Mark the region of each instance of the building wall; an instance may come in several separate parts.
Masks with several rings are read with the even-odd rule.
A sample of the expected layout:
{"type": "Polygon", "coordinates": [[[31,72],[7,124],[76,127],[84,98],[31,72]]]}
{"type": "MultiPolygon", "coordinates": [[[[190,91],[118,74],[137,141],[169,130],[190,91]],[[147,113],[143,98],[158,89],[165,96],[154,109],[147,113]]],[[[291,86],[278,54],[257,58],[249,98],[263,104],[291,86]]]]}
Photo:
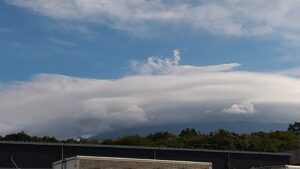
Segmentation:
{"type": "Polygon", "coordinates": [[[231,168],[242,169],[248,169],[252,167],[271,165],[283,165],[290,164],[290,160],[291,156],[286,154],[257,153],[221,151],[197,150],[180,149],[146,148],[137,147],[105,146],[72,145],[44,144],[29,144],[7,143],[0,142],[0,168],[15,168],[10,160],[12,156],[19,168],[52,168],[52,163],[61,159],[63,154],[64,158],[71,157],[77,155],[99,156],[116,157],[138,158],[147,159],[179,160],[207,162],[212,162],[213,166],[213,169],[229,169],[228,163],[230,162],[231,168]]]}
{"type": "Polygon", "coordinates": [[[296,165],[300,165],[300,149],[297,149],[293,150],[287,151],[284,153],[288,153],[292,154],[291,161],[291,163],[296,165]]]}

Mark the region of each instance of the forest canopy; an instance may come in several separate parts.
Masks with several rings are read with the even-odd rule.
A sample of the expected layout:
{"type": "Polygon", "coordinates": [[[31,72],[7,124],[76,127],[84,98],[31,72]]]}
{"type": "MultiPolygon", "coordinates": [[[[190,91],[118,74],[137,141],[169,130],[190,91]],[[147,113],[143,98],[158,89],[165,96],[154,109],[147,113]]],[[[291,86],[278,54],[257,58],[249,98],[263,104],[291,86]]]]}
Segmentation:
{"type": "Polygon", "coordinates": [[[100,144],[111,145],[119,145],[142,146],[163,147],[186,148],[212,149],[227,150],[257,151],[272,152],[280,152],[298,148],[299,144],[298,134],[300,133],[300,122],[296,122],[289,125],[287,130],[285,131],[256,132],[240,134],[223,129],[221,129],[208,133],[201,133],[193,128],[188,128],[184,129],[178,134],[162,131],[148,134],[147,136],[131,135],[121,137],[113,139],[108,139],[101,141],[91,138],[71,138],[64,140],[60,140],[53,137],[45,136],[41,137],[29,135],[23,131],[22,132],[9,134],[5,136],[0,136],[0,140],[5,141],[20,141],[39,142],[62,143],[100,144]]]}

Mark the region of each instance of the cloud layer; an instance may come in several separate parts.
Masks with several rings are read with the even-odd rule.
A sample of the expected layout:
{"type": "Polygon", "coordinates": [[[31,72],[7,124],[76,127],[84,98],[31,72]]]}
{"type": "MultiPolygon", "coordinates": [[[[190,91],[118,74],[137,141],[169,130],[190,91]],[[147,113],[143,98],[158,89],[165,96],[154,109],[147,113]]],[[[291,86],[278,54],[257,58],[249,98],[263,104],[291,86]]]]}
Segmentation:
{"type": "Polygon", "coordinates": [[[272,73],[261,73],[240,71],[233,69],[239,65],[235,63],[229,64],[201,67],[179,64],[180,59],[179,52],[175,50],[173,58],[159,59],[150,59],[144,63],[137,62],[135,71],[141,70],[137,74],[113,80],[80,78],[54,74],[40,74],[28,81],[0,85],[0,134],[5,134],[14,131],[24,130],[33,134],[44,135],[54,135],[60,137],[87,135],[132,127],[151,126],[166,124],[178,124],[217,121],[239,121],[276,122],[290,122],[300,118],[300,79],[272,73]],[[161,66],[157,67],[156,65],[166,65],[166,69],[161,66]],[[149,71],[145,74],[144,67],[149,71]]]}
{"type": "Polygon", "coordinates": [[[255,113],[255,109],[253,104],[248,102],[244,102],[239,104],[234,104],[227,108],[225,108],[224,107],[223,112],[227,113],[240,114],[242,114],[255,113]]]}
{"type": "Polygon", "coordinates": [[[299,0],[268,0],[254,1],[232,0],[226,0],[222,1],[218,0],[207,0],[195,2],[191,1],[184,1],[176,0],[172,1],[154,0],[109,0],[46,0],[6,0],[6,3],[29,9],[45,16],[64,21],[70,21],[89,22],[105,24],[117,29],[127,30],[131,32],[146,31],[150,29],[156,24],[165,24],[169,27],[177,26],[186,27],[192,27],[196,29],[205,30],[215,34],[239,36],[249,36],[272,35],[295,42],[299,42],[299,31],[300,25],[298,21],[300,14],[299,10],[300,4],[299,0]]]}

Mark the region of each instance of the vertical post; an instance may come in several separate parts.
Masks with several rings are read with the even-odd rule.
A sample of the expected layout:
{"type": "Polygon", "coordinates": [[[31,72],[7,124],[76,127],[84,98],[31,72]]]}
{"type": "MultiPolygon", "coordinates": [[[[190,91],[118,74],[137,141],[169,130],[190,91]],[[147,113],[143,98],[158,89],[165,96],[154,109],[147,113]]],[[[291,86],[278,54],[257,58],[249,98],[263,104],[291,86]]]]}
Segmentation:
{"type": "Polygon", "coordinates": [[[64,149],[62,144],[61,149],[61,169],[64,169],[64,149]]]}
{"type": "Polygon", "coordinates": [[[298,133],[298,147],[300,150],[300,133],[298,133]]]}
{"type": "Polygon", "coordinates": [[[293,156],[291,157],[290,158],[290,164],[297,163],[299,163],[300,159],[299,158],[300,144],[300,132],[299,131],[297,132],[298,136],[298,150],[296,150],[293,152],[293,156]]]}
{"type": "Polygon", "coordinates": [[[153,151],[153,159],[156,159],[156,152],[154,148],[153,151]]]}
{"type": "Polygon", "coordinates": [[[231,169],[230,158],[230,154],[228,152],[228,169],[231,169]]]}
{"type": "Polygon", "coordinates": [[[62,144],[61,149],[61,159],[63,162],[64,158],[64,149],[62,144]]]}

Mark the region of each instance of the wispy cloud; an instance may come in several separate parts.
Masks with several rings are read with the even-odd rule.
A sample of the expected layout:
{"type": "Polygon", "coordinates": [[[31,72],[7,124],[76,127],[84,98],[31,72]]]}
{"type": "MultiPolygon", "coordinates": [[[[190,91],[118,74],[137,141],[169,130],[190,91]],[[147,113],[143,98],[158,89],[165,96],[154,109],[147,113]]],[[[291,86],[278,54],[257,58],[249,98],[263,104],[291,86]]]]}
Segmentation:
{"type": "Polygon", "coordinates": [[[154,23],[165,24],[171,27],[179,25],[183,27],[193,27],[200,30],[205,30],[214,34],[234,36],[262,36],[262,35],[282,38],[288,41],[299,42],[299,31],[300,25],[298,21],[300,14],[299,10],[300,2],[296,0],[268,0],[254,1],[232,0],[218,1],[220,0],[194,2],[188,1],[137,0],[129,0],[125,1],[113,0],[108,1],[104,0],[49,0],[45,2],[44,0],[6,0],[6,3],[30,9],[45,16],[64,21],[68,21],[89,22],[105,24],[117,29],[127,30],[133,33],[140,31],[147,31],[154,23]]]}
{"type": "Polygon", "coordinates": [[[73,42],[68,41],[53,37],[49,37],[48,39],[52,42],[60,45],[67,46],[76,46],[77,44],[73,42]]]}
{"type": "Polygon", "coordinates": [[[180,50],[177,49],[173,50],[173,58],[161,58],[154,56],[148,58],[147,62],[132,61],[131,64],[132,68],[136,74],[145,75],[166,74],[178,74],[191,73],[208,72],[229,71],[230,71],[242,65],[238,63],[233,63],[217,65],[198,67],[200,66],[184,65],[180,65],[180,58],[179,51],[180,50]]]}
{"type": "Polygon", "coordinates": [[[8,46],[16,47],[20,47],[24,46],[21,42],[9,40],[0,40],[0,44],[8,46]]]}
{"type": "MultiPolygon", "coordinates": [[[[32,80],[3,85],[0,88],[0,133],[3,134],[19,130],[24,130],[33,134],[44,134],[62,137],[85,135],[115,130],[122,128],[141,126],[151,126],[162,124],[175,124],[191,122],[212,121],[219,119],[230,121],[236,120],[266,122],[289,122],[299,118],[300,98],[300,79],[274,73],[263,73],[240,71],[234,70],[235,64],[221,70],[219,65],[215,66],[201,67],[179,64],[180,57],[179,52],[175,50],[174,57],[158,60],[168,68],[159,67],[154,73],[132,75],[113,80],[80,78],[54,74],[38,74],[32,80]],[[174,70],[184,68],[183,72],[164,70],[174,70]]],[[[151,62],[145,62],[142,67],[154,64],[151,62]]]]}
{"type": "Polygon", "coordinates": [[[0,28],[0,33],[7,33],[12,31],[12,30],[7,28],[1,27],[0,28]]]}

